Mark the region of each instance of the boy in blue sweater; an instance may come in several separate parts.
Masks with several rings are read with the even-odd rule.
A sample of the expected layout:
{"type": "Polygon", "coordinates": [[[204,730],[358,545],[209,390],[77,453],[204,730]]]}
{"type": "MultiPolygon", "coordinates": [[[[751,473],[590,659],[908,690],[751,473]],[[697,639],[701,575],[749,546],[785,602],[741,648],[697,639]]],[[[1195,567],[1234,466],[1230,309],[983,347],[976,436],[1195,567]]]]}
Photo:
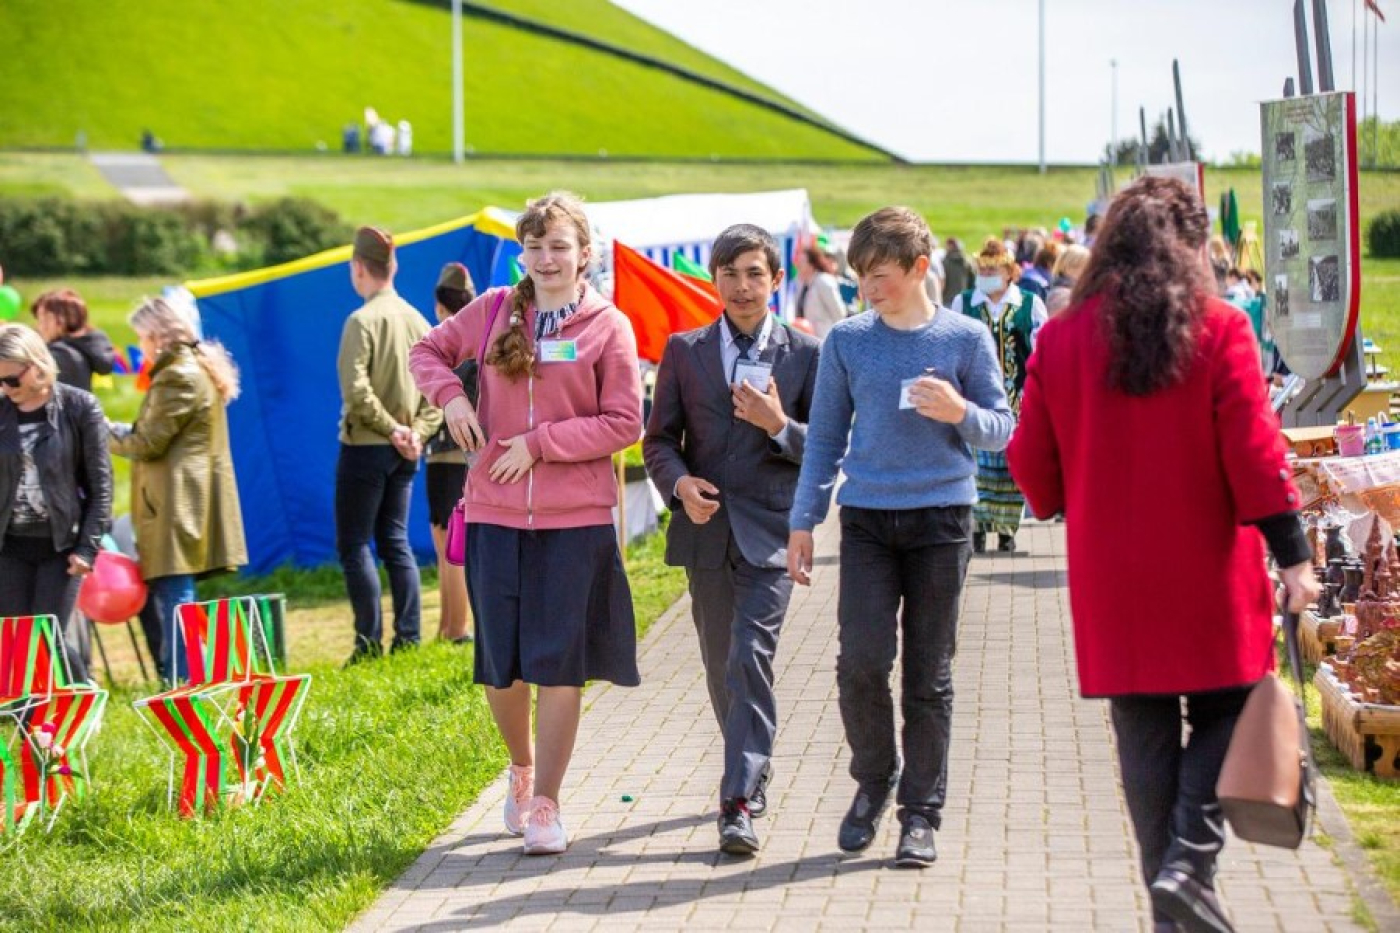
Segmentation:
{"type": "Polygon", "coordinates": [[[869,846],[895,787],[902,827],[895,864],[922,868],[936,860],[935,836],[944,803],[953,693],[951,672],[960,597],[970,555],[976,467],[972,449],[1002,450],[1015,427],[989,331],[979,323],[931,304],[923,287],[933,245],[927,224],[911,209],[891,206],[866,217],[854,229],[847,256],[874,311],[836,324],[823,345],[802,468],[789,523],[788,570],[795,583],[809,586],[814,545],[812,531],[826,516],[839,469],[847,475],[837,500],[841,508],[838,693],[857,792],[838,833],[841,850],[858,853],[869,846]],[[889,681],[903,628],[903,768],[896,744],[892,696],[889,681]]]}

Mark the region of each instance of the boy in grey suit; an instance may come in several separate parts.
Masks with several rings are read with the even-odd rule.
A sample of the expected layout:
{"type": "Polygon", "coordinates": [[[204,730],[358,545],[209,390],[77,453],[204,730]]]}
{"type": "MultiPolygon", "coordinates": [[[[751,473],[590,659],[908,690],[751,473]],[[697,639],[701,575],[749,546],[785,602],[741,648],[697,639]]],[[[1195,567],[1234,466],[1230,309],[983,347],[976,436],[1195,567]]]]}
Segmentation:
{"type": "Polygon", "coordinates": [[[647,471],[658,489],[671,494],[666,562],[685,567],[712,706],[725,739],[725,769],[721,784],[720,849],[745,856],[759,849],[751,818],[764,814],[777,717],[773,688],[773,659],[793,585],[785,574],[788,515],[798,478],[817,373],[818,342],[771,316],[767,305],[783,279],[781,259],[772,236],[751,224],[727,228],[713,244],[709,267],[725,309],[714,324],[671,337],[662,357],[643,448],[647,471]]]}

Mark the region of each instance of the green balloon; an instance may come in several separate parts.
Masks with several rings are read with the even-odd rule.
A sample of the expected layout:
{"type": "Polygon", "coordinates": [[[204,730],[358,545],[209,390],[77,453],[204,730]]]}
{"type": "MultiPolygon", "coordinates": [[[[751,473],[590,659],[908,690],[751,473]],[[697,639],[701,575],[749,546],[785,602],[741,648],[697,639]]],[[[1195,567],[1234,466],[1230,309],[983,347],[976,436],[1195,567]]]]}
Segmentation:
{"type": "Polygon", "coordinates": [[[18,291],[11,286],[5,285],[0,285],[0,321],[10,321],[15,319],[18,315],[22,306],[22,299],[18,291]]]}

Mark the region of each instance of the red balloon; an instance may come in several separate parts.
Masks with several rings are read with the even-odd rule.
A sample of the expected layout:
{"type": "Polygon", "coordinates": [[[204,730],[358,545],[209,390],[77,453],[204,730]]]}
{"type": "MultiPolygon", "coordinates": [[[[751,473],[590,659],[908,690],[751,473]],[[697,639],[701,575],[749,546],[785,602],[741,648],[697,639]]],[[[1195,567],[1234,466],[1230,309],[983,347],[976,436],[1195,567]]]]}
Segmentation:
{"type": "Polygon", "coordinates": [[[118,552],[104,550],[97,553],[92,572],[83,578],[77,597],[77,607],[92,621],[105,624],[121,624],[137,614],[145,604],[148,591],[136,561],[118,552]]]}
{"type": "Polygon", "coordinates": [[[815,329],[810,320],[804,317],[795,317],[790,323],[793,328],[812,336],[816,335],[815,329]]]}

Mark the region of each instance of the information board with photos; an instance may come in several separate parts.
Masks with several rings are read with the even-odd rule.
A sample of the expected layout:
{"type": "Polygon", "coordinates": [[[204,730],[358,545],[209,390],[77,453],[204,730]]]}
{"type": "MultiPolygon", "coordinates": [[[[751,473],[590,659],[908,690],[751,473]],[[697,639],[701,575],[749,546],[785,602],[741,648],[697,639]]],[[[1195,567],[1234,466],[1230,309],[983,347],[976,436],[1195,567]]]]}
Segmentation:
{"type": "Polygon", "coordinates": [[[1291,371],[1310,380],[1334,374],[1347,353],[1356,327],[1360,292],[1360,271],[1356,158],[1355,99],[1351,92],[1334,92],[1261,103],[1265,274],[1267,319],[1274,343],[1291,371]]]}

